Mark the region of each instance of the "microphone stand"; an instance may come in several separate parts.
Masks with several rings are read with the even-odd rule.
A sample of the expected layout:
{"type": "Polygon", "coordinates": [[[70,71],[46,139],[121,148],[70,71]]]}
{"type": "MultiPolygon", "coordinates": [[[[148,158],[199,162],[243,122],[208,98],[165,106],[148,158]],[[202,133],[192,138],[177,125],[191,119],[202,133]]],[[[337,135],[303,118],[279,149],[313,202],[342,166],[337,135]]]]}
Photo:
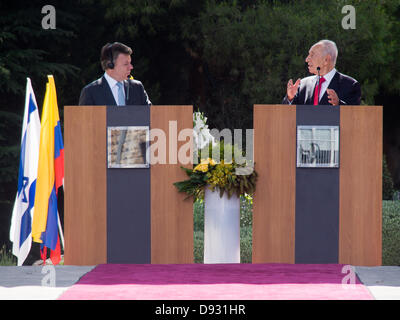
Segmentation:
{"type": "Polygon", "coordinates": [[[128,104],[129,98],[129,89],[130,85],[129,80],[131,80],[134,78],[130,75],[129,74],[127,81],[127,89],[126,100],[126,104],[128,104]]]}

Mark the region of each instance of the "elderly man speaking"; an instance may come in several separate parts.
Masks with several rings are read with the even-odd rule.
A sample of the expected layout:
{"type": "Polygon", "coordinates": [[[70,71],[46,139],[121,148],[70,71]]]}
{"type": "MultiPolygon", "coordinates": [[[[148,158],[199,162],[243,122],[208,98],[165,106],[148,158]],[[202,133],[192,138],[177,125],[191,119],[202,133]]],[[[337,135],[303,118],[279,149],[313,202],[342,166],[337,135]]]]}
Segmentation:
{"type": "Polygon", "coordinates": [[[346,75],[339,73],[335,68],[336,60],[338,55],[338,51],[335,42],[328,40],[321,40],[312,46],[306,59],[309,72],[316,75],[297,80],[294,84],[291,78],[287,84],[287,93],[282,102],[284,104],[309,105],[359,105],[361,100],[361,91],[360,84],[354,79],[346,75]]]}

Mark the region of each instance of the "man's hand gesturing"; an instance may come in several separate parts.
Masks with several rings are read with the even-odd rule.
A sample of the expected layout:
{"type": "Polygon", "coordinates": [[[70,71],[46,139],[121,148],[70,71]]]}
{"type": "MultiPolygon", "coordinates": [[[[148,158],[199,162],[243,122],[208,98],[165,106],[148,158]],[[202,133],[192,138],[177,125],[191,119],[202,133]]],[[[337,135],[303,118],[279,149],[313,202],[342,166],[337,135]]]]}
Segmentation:
{"type": "Polygon", "coordinates": [[[287,87],[287,97],[289,101],[293,100],[297,92],[298,88],[300,84],[301,79],[297,79],[297,80],[294,85],[292,80],[291,78],[288,82],[287,87]]]}

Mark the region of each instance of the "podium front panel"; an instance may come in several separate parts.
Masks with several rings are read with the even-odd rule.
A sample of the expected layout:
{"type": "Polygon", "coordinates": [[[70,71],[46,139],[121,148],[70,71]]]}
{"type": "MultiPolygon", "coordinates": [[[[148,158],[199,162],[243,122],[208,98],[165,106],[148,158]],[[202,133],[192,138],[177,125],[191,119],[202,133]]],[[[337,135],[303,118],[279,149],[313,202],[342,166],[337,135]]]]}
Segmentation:
{"type": "MultiPolygon", "coordinates": [[[[107,263],[151,263],[151,215],[150,174],[151,168],[107,168],[107,263]]],[[[107,127],[116,126],[150,126],[150,108],[146,106],[107,106],[107,127]]]]}
{"type": "Polygon", "coordinates": [[[64,261],[65,265],[93,265],[107,262],[107,177],[106,172],[107,168],[106,149],[106,122],[107,114],[105,106],[90,106],[80,107],[72,106],[64,108],[64,154],[65,159],[64,198],[64,234],[65,240],[64,261]]]}
{"type": "MultiPolygon", "coordinates": [[[[164,130],[167,140],[171,143],[177,142],[178,132],[169,131],[169,122],[176,123],[177,130],[193,128],[193,106],[126,106],[122,107],[112,106],[66,106],[64,110],[65,130],[65,208],[64,212],[65,232],[65,265],[93,265],[103,263],[193,263],[193,202],[189,200],[184,201],[184,195],[177,191],[172,183],[186,178],[178,158],[175,163],[152,164],[148,167],[120,168],[107,168],[107,127],[138,126],[164,130]]],[[[177,147],[184,143],[178,142],[177,147]]]]}
{"type": "MultiPolygon", "coordinates": [[[[295,213],[296,217],[295,238],[295,263],[338,263],[339,214],[339,168],[308,168],[296,167],[296,204],[295,213]]],[[[340,108],[329,106],[296,106],[296,126],[308,125],[316,127],[319,126],[339,126],[340,122],[340,108]]]]}
{"type": "Polygon", "coordinates": [[[382,253],[382,106],[304,106],[282,105],[254,105],[254,132],[255,166],[260,175],[253,202],[253,263],[335,263],[370,266],[381,265],[382,253]],[[335,168],[296,168],[296,129],[298,125],[339,126],[339,165],[335,168]]]}
{"type": "MultiPolygon", "coordinates": [[[[191,168],[192,164],[180,162],[179,152],[183,146],[189,144],[193,145],[187,137],[181,137],[180,133],[182,133],[185,128],[190,135],[193,128],[193,106],[152,106],[151,111],[151,127],[164,131],[166,140],[165,151],[165,165],[160,161],[157,163],[152,163],[151,170],[151,249],[151,263],[193,263],[194,259],[193,254],[193,199],[186,199],[187,195],[183,193],[179,193],[173,183],[187,179],[187,175],[181,168],[181,166],[191,168]]],[[[157,153],[159,157],[161,153],[159,149],[157,153]]],[[[185,155],[192,159],[190,154],[185,155]]]]}
{"type": "Polygon", "coordinates": [[[354,107],[341,107],[341,145],[340,196],[340,230],[339,253],[339,262],[344,264],[376,266],[382,264],[382,156],[383,152],[382,141],[383,131],[382,127],[383,119],[383,111],[381,106],[354,106],[354,107]]]}
{"type": "Polygon", "coordinates": [[[253,239],[252,262],[257,263],[275,262],[286,263],[295,263],[295,218],[296,196],[296,106],[267,105],[255,105],[254,110],[254,152],[255,170],[259,173],[253,203],[253,239]]]}

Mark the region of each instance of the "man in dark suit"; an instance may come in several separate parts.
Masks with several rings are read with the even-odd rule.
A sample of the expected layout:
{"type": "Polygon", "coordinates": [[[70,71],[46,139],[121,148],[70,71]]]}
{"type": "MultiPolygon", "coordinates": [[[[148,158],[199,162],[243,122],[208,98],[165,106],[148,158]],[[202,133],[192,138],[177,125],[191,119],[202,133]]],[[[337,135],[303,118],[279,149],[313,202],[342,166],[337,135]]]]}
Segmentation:
{"type": "Polygon", "coordinates": [[[79,105],[146,105],[150,106],[151,102],[141,82],[133,79],[129,79],[132,68],[131,59],[132,50],[127,46],[118,42],[110,44],[106,44],[102,49],[100,58],[102,67],[105,72],[103,76],[99,79],[94,81],[86,86],[82,89],[79,101],[79,105]]]}
{"type": "Polygon", "coordinates": [[[287,85],[287,93],[282,102],[284,104],[307,105],[359,105],[361,101],[361,88],[359,83],[354,79],[348,76],[338,72],[335,68],[336,61],[338,53],[336,45],[333,41],[327,40],[322,40],[312,46],[306,59],[309,72],[316,75],[297,80],[294,84],[291,78],[287,85]]]}

